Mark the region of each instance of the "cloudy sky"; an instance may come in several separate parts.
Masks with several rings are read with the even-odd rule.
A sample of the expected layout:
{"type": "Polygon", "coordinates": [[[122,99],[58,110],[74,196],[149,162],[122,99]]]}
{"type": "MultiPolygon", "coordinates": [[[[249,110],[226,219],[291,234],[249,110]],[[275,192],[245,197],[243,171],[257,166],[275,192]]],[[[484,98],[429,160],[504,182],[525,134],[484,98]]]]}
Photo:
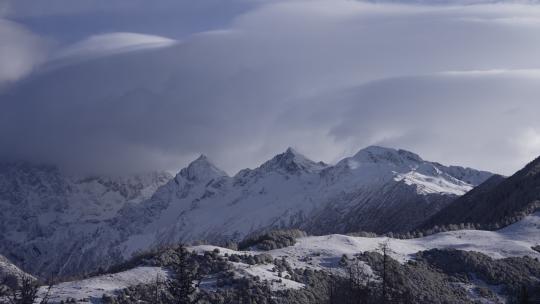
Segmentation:
{"type": "Polygon", "coordinates": [[[26,160],[59,164],[68,169],[90,171],[133,171],[153,169],[178,170],[202,152],[231,174],[242,168],[255,166],[291,146],[313,159],[332,163],[366,146],[374,144],[411,150],[430,160],[510,174],[540,154],[540,5],[532,1],[383,1],[309,0],[272,1],[242,0],[153,1],[133,0],[0,0],[0,160],[26,160]]]}

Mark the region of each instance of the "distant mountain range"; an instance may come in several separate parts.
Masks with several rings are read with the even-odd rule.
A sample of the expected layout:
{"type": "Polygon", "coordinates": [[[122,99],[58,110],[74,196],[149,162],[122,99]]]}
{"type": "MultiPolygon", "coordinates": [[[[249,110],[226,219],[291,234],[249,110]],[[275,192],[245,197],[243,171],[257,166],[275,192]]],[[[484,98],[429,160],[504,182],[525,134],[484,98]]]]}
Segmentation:
{"type": "Polygon", "coordinates": [[[24,164],[4,164],[0,168],[0,227],[4,232],[0,237],[0,252],[25,270],[40,274],[56,273],[61,276],[84,273],[127,259],[136,252],[168,244],[199,241],[219,243],[231,240],[239,240],[249,234],[276,228],[300,228],[312,234],[343,233],[361,230],[379,232],[402,232],[415,228],[459,197],[491,177],[492,173],[455,166],[447,166],[424,160],[414,153],[402,150],[371,146],[333,165],[312,161],[290,148],[254,169],[245,169],[231,177],[217,167],[205,156],[201,156],[173,177],[161,172],[125,177],[81,177],[67,176],[55,167],[24,164]]]}

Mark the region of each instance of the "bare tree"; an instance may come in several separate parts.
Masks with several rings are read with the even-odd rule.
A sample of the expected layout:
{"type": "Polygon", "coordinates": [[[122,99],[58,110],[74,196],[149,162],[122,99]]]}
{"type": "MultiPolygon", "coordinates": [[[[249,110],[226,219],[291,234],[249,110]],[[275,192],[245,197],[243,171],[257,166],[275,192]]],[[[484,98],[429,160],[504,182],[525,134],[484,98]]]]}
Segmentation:
{"type": "Polygon", "coordinates": [[[163,289],[163,283],[159,274],[160,273],[156,273],[156,278],[154,283],[152,287],[153,287],[153,289],[152,294],[153,292],[153,298],[152,303],[155,304],[162,304],[163,294],[162,287],[163,289]]]}
{"type": "Polygon", "coordinates": [[[16,287],[10,288],[4,284],[5,282],[1,284],[0,289],[0,303],[13,304],[35,304],[36,302],[40,304],[46,304],[49,302],[50,294],[52,288],[54,284],[52,278],[48,283],[45,292],[41,298],[39,298],[39,291],[40,287],[37,280],[32,277],[28,275],[21,275],[19,278],[19,283],[16,287]]]}
{"type": "Polygon", "coordinates": [[[12,304],[34,304],[38,296],[39,286],[34,278],[27,275],[20,275],[20,284],[18,287],[10,289],[10,293],[8,296],[8,301],[12,304]]]}
{"type": "Polygon", "coordinates": [[[380,244],[378,250],[382,255],[383,256],[382,267],[382,300],[383,304],[387,299],[387,293],[388,271],[388,267],[389,255],[394,252],[393,251],[390,247],[390,240],[387,238],[385,241],[380,244]]]}

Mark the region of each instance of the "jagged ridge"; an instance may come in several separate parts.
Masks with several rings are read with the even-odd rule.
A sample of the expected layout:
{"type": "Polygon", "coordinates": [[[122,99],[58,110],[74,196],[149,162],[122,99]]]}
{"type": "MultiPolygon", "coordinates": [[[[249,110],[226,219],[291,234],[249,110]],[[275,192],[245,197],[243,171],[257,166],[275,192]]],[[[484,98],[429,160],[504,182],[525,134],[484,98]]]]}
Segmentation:
{"type": "MultiPolygon", "coordinates": [[[[134,253],[167,244],[200,240],[215,242],[240,239],[249,234],[275,228],[295,227],[316,234],[364,230],[381,232],[406,230],[439,210],[456,197],[476,186],[475,181],[490,177],[491,173],[456,167],[446,167],[440,164],[425,161],[412,152],[372,146],[360,151],[352,157],[344,159],[333,166],[311,160],[290,148],[255,169],[245,169],[231,177],[212,163],[205,155],[201,156],[156,190],[150,198],[136,204],[115,204],[115,209],[105,213],[98,208],[93,208],[92,215],[81,223],[78,218],[66,226],[56,212],[62,214],[74,206],[69,195],[64,194],[50,198],[41,196],[34,202],[56,207],[58,211],[51,211],[49,222],[43,226],[30,217],[25,221],[24,235],[18,235],[14,227],[21,227],[22,223],[7,223],[3,228],[7,230],[5,246],[0,249],[15,261],[38,273],[58,271],[64,275],[92,270],[99,266],[104,267],[128,258],[134,253]],[[58,234],[42,230],[47,226],[69,234],[58,234]],[[54,249],[51,244],[63,244],[61,250],[54,249]]],[[[72,185],[53,174],[43,180],[60,181],[58,189],[69,189],[72,185]]],[[[96,199],[95,203],[102,208],[107,200],[96,199]]],[[[31,197],[26,193],[13,191],[23,198],[31,197]]],[[[13,204],[13,200],[8,198],[1,204],[13,204]]],[[[87,190],[91,193],[100,187],[87,190]]]]}

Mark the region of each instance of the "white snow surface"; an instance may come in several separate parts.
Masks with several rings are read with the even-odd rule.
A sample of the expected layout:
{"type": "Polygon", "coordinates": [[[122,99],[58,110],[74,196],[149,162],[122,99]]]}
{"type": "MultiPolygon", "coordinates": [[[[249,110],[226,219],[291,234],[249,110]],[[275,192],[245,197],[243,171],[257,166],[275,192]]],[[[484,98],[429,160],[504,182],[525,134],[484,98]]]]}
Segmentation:
{"type": "MultiPolygon", "coordinates": [[[[338,267],[339,261],[344,254],[350,257],[362,252],[377,250],[382,243],[387,242],[392,251],[391,256],[402,263],[412,259],[417,252],[436,248],[441,249],[454,249],[479,252],[496,259],[511,257],[527,256],[540,258],[540,253],[530,247],[540,244],[540,211],[524,218],[520,221],[498,231],[462,230],[439,233],[425,237],[405,240],[382,237],[366,238],[334,234],[330,235],[299,238],[294,246],[277,249],[266,252],[276,258],[286,257],[289,263],[295,268],[331,269],[338,267]]],[[[257,251],[238,252],[213,246],[196,246],[192,249],[198,251],[209,251],[219,248],[221,253],[252,254],[261,254],[257,251]]]]}
{"type": "Polygon", "coordinates": [[[404,262],[412,258],[416,252],[437,248],[442,249],[455,249],[480,252],[497,259],[509,257],[522,256],[540,257],[540,253],[530,247],[540,244],[540,212],[537,212],[512,225],[498,231],[462,230],[440,233],[421,238],[403,240],[380,237],[371,238],[336,235],[319,236],[302,238],[293,246],[268,252],[275,257],[285,256],[291,259],[296,267],[309,267],[322,268],[335,267],[342,255],[352,256],[360,252],[377,250],[381,244],[387,241],[392,251],[391,255],[400,262],[404,262]],[[309,263],[304,262],[306,257],[311,257],[309,263]]]}
{"type": "Polygon", "coordinates": [[[236,272],[238,276],[243,277],[259,277],[261,281],[268,281],[272,290],[295,289],[299,289],[305,287],[305,285],[289,279],[284,278],[289,274],[285,272],[282,273],[282,277],[279,277],[278,272],[273,270],[274,266],[273,264],[266,264],[250,265],[242,263],[233,263],[236,272]]]}
{"type": "MultiPolygon", "coordinates": [[[[58,303],[63,300],[74,299],[79,303],[93,303],[100,302],[101,298],[104,294],[109,295],[113,295],[117,292],[128,287],[143,284],[148,284],[154,282],[157,278],[161,281],[165,280],[168,276],[168,272],[164,269],[159,267],[138,267],[122,272],[98,276],[78,281],[66,282],[53,286],[50,292],[50,302],[54,303],[58,303]]],[[[40,289],[40,297],[46,292],[47,287],[43,286],[40,289]]]]}
{"type": "Polygon", "coordinates": [[[421,194],[440,193],[446,193],[460,196],[474,188],[469,184],[451,177],[429,176],[415,171],[411,171],[403,174],[396,174],[395,181],[402,181],[406,184],[412,186],[416,186],[417,193],[421,194]]]}
{"type": "Polygon", "coordinates": [[[13,264],[6,258],[4,256],[0,255],[0,282],[3,282],[4,278],[8,280],[9,283],[10,279],[12,282],[17,280],[21,278],[23,276],[27,276],[32,277],[34,276],[29,275],[13,264]]]}

